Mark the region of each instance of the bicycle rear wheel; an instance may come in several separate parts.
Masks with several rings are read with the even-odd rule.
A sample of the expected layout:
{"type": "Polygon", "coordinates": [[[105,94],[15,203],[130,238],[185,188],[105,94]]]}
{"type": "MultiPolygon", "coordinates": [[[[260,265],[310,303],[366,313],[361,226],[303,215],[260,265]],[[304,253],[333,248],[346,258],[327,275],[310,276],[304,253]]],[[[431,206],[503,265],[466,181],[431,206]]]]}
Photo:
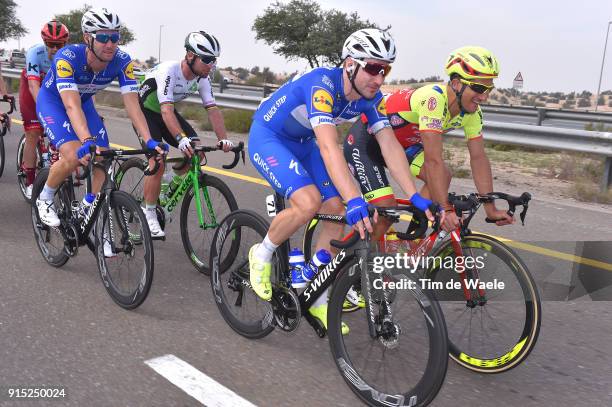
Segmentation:
{"type": "MultiPolygon", "coordinates": [[[[384,306],[380,290],[375,290],[373,304],[376,324],[382,326],[374,339],[369,334],[367,307],[359,312],[343,313],[343,303],[350,288],[361,284],[361,271],[356,258],[344,266],[334,284],[328,311],[328,334],[331,351],[339,371],[353,392],[368,405],[379,406],[401,405],[420,406],[428,405],[435,397],[443,384],[448,364],[448,349],[447,334],[443,315],[439,305],[428,292],[421,290],[417,280],[415,286],[387,290],[388,308],[384,306]],[[350,329],[349,335],[341,335],[341,322],[346,323],[350,329]]],[[[399,282],[416,281],[410,276],[385,273],[380,280],[399,282]]]]}
{"type": "MultiPolygon", "coordinates": [[[[498,373],[508,371],[525,360],[536,344],[541,323],[541,303],[536,285],[524,262],[513,251],[500,241],[486,235],[473,234],[463,237],[461,243],[464,260],[457,260],[457,256],[449,240],[432,256],[439,257],[441,261],[429,269],[428,275],[432,280],[441,282],[444,287],[434,292],[443,310],[447,323],[449,338],[449,352],[452,359],[465,368],[481,373],[498,373]],[[484,289],[482,298],[473,297],[474,301],[468,301],[463,288],[447,289],[447,283],[461,281],[461,268],[465,268],[466,281],[473,285],[477,282],[493,284],[497,281],[497,288],[484,289]],[[499,283],[505,284],[502,289],[499,283]]],[[[477,290],[471,289],[471,295],[477,294],[477,290]]]]}
{"type": "MultiPolygon", "coordinates": [[[[245,210],[238,210],[230,214],[222,220],[214,235],[210,255],[211,285],[215,301],[223,318],[234,331],[241,335],[250,339],[256,339],[264,337],[274,330],[273,321],[274,317],[271,303],[260,299],[251,288],[249,280],[250,273],[248,255],[250,249],[253,245],[262,241],[266,234],[269,226],[265,220],[253,211],[245,210]],[[238,250],[233,256],[228,256],[226,252],[234,250],[235,241],[238,241],[238,250]],[[219,259],[231,258],[231,263],[226,267],[222,266],[224,262],[219,259]]],[[[278,263],[275,256],[273,260],[273,272],[278,263]]]]}
{"type": "MultiPolygon", "coordinates": [[[[45,168],[39,172],[33,185],[31,212],[31,219],[37,245],[43,257],[47,263],[54,267],[62,267],[70,258],[65,249],[65,242],[59,227],[51,227],[42,223],[39,217],[37,208],[35,203],[43,188],[48,178],[49,169],[45,168]]],[[[70,187],[63,182],[58,188],[54,198],[56,211],[61,220],[70,210],[70,202],[61,198],[66,196],[64,189],[70,187]]]]}
{"type": "Polygon", "coordinates": [[[112,191],[110,201],[105,201],[98,216],[95,233],[96,239],[96,254],[100,275],[106,289],[113,300],[120,306],[126,309],[134,309],[144,302],[149,292],[153,280],[154,264],[153,245],[145,216],[139,204],[129,195],[123,191],[112,191]]]}
{"type": "MultiPolygon", "coordinates": [[[[19,141],[16,157],[16,163],[17,179],[20,191],[23,197],[29,204],[32,200],[28,198],[26,194],[26,175],[23,171],[23,156],[25,147],[26,139],[25,133],[23,134],[19,141]]],[[[42,167],[42,162],[40,153],[37,147],[36,149],[37,162],[36,171],[39,171],[42,167]]]]}

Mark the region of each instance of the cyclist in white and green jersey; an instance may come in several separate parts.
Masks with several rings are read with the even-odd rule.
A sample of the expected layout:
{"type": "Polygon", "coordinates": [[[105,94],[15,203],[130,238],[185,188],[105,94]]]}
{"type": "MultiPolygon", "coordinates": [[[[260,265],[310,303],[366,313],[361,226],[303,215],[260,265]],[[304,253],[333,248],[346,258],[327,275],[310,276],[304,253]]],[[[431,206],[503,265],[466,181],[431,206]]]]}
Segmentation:
{"type": "MultiPolygon", "coordinates": [[[[169,144],[179,149],[189,158],[193,153],[192,144],[200,143],[197,134],[193,128],[175,109],[174,104],[186,98],[195,92],[199,93],[204,107],[207,111],[209,120],[223,150],[227,152],[233,147],[233,143],[228,139],[221,111],[217,108],[212,91],[209,75],[216,65],[216,60],[220,54],[219,42],[215,37],[203,31],[189,33],[185,39],[186,57],[181,61],[167,61],[159,64],[145,74],[145,78],[139,89],[140,100],[152,137],[158,142],[164,140],[169,144]]],[[[144,186],[145,214],[153,237],[161,237],[165,235],[158,222],[155,210],[161,187],[161,181],[164,170],[163,164],[159,171],[145,179],[144,186]]]]}

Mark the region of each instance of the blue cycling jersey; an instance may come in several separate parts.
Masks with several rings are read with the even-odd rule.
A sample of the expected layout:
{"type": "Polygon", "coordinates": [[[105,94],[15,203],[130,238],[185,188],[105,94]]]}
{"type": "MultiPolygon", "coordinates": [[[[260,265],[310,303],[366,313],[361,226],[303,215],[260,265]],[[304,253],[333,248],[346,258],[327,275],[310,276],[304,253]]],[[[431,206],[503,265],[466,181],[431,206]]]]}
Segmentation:
{"type": "Polygon", "coordinates": [[[89,100],[94,94],[108,86],[116,77],[118,80],[122,93],[138,92],[138,83],[133,72],[133,62],[128,54],[118,49],[114,57],[103,71],[95,73],[88,68],[86,54],[87,45],[81,44],[73,44],[58,50],[53,60],[51,68],[46,76],[44,84],[41,88],[40,97],[61,100],[60,93],[66,90],[78,91],[81,97],[82,102],[89,100]]]}
{"type": "Polygon", "coordinates": [[[323,67],[313,69],[300,76],[295,77],[281,87],[269,97],[263,100],[255,114],[253,120],[281,136],[295,140],[302,140],[314,137],[314,128],[322,124],[330,124],[334,125],[348,121],[363,114],[367,116],[370,132],[375,133],[385,127],[390,127],[387,117],[383,95],[380,91],[371,99],[365,99],[361,98],[355,101],[349,101],[345,98],[343,88],[343,68],[327,68],[323,67]]]}
{"type": "Polygon", "coordinates": [[[33,79],[40,81],[44,78],[45,74],[50,70],[51,65],[51,61],[48,56],[47,47],[43,44],[37,44],[27,50],[26,57],[25,75],[28,80],[33,79]]]}

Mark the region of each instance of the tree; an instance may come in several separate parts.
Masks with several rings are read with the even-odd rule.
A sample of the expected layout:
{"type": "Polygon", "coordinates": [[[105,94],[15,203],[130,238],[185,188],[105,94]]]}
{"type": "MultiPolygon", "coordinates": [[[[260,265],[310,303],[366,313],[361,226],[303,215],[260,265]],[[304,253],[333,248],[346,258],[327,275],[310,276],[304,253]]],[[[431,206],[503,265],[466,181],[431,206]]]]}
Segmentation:
{"type": "MultiPolygon", "coordinates": [[[[84,13],[92,8],[92,6],[85,3],[81,9],[74,9],[64,14],[56,14],[53,18],[66,25],[70,32],[69,43],[83,43],[83,37],[81,27],[81,21],[84,13]]],[[[124,45],[134,41],[135,37],[132,31],[127,27],[123,26],[120,31],[121,37],[120,44],[124,45]]]]}
{"type": "Polygon", "coordinates": [[[157,64],[157,58],[153,57],[155,56],[150,56],[145,62],[147,68],[151,68],[157,64]]]}
{"type": "Polygon", "coordinates": [[[600,95],[597,102],[597,105],[605,105],[605,99],[603,95],[600,95]]]}
{"type": "Polygon", "coordinates": [[[24,36],[28,31],[22,24],[20,20],[15,16],[17,4],[12,0],[0,0],[0,10],[3,10],[0,14],[0,41],[4,41],[11,38],[18,38],[24,36]]]}
{"type": "Polygon", "coordinates": [[[262,73],[262,77],[263,83],[274,83],[275,79],[275,76],[273,72],[271,71],[269,67],[264,67],[262,73]]]}
{"type": "Polygon", "coordinates": [[[262,40],[273,48],[275,53],[281,55],[290,60],[306,59],[311,67],[319,66],[325,62],[338,66],[342,63],[341,55],[342,45],[349,34],[359,29],[376,26],[367,20],[362,21],[356,12],[348,14],[334,9],[323,11],[318,3],[313,0],[293,0],[285,5],[278,1],[267,8],[262,16],[257,16],[251,29],[256,32],[256,40],[262,40]]]}
{"type": "Polygon", "coordinates": [[[590,107],[591,105],[590,99],[584,98],[578,100],[578,107],[590,107]]]}
{"type": "Polygon", "coordinates": [[[260,74],[260,68],[258,66],[254,66],[256,67],[253,67],[250,71],[251,74],[256,75],[256,76],[260,74]]]}

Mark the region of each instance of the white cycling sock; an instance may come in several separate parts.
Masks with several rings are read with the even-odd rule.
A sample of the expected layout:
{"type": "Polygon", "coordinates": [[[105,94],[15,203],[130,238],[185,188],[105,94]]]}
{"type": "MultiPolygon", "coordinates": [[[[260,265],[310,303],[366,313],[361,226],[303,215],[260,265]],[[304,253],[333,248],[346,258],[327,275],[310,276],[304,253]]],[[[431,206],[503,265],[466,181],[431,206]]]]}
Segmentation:
{"type": "Polygon", "coordinates": [[[57,188],[52,188],[45,184],[45,185],[39,196],[39,199],[44,200],[53,200],[55,192],[56,192],[57,188]]]}
{"type": "Polygon", "coordinates": [[[327,304],[328,300],[328,296],[329,290],[331,288],[327,288],[315,301],[311,306],[312,307],[317,307],[321,305],[327,304]]]}
{"type": "Polygon", "coordinates": [[[271,241],[268,235],[266,235],[263,241],[257,248],[254,252],[254,256],[259,260],[267,263],[271,262],[272,258],[274,252],[278,246],[271,241]]]}

